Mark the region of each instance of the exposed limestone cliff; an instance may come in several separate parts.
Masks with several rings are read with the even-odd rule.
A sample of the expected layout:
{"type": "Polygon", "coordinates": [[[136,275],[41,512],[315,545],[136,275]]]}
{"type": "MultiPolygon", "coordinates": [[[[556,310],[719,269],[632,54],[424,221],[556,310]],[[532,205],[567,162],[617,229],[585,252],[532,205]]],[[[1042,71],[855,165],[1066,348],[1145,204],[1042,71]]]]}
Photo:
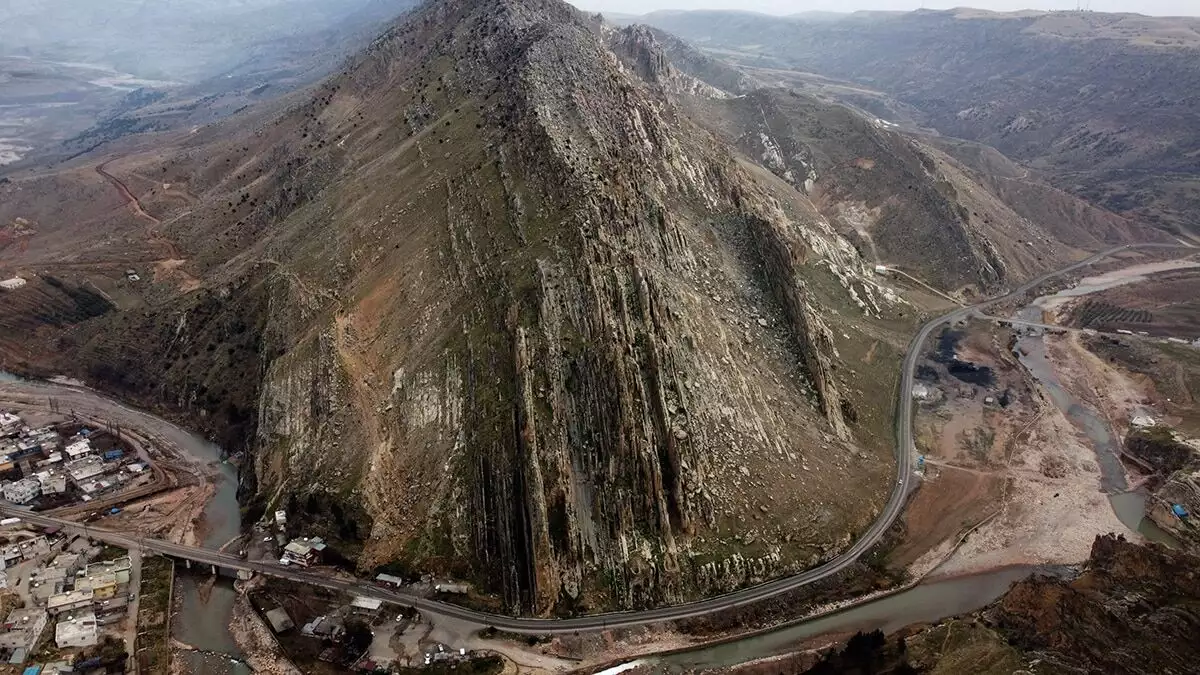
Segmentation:
{"type": "MultiPolygon", "coordinates": [[[[892,367],[916,315],[871,269],[871,263],[795,186],[746,158],[693,121],[682,99],[729,100],[727,94],[674,66],[651,31],[604,29],[557,0],[437,0],[392,27],[339,73],[310,92],[191,133],[168,151],[123,159],[125,170],[159,177],[196,200],[163,224],[197,283],[144,308],[81,325],[67,341],[93,379],[132,398],[198,419],[232,449],[249,448],[242,494],[254,511],[287,507],[305,532],[326,535],[366,571],[381,565],[468,578],[506,610],[547,614],[682,601],[810,567],[839,553],[873,520],[890,489],[892,367]]],[[[143,194],[144,208],[163,213],[171,208],[164,193],[143,194]]]]}
{"type": "Polygon", "coordinates": [[[360,563],[368,566],[395,560],[490,581],[508,608],[544,612],[676,601],[802,568],[833,554],[870,521],[886,490],[886,455],[853,450],[853,408],[840,387],[836,340],[823,294],[841,295],[854,321],[892,312],[898,301],[869,277],[865,261],[793,190],[751,173],[676,108],[669,96],[680,91],[721,94],[672,68],[645,33],[626,32],[617,55],[565,4],[531,1],[434,3],[384,36],[318,97],[305,128],[345,150],[339,174],[403,189],[381,210],[380,197],[343,191],[325,271],[283,264],[275,273],[289,288],[271,303],[317,302],[311,321],[282,306],[274,334],[292,334],[291,347],[268,367],[260,396],[256,472],[263,500],[277,501],[317,488],[363,508],[371,526],[360,563]],[[379,239],[375,254],[344,234],[348,228],[379,239]],[[866,489],[850,496],[835,486],[854,474],[866,489]],[[385,108],[405,122],[399,129],[380,126],[385,108]],[[383,213],[367,231],[348,220],[383,213]],[[724,552],[734,536],[743,542],[737,555],[724,552]]]}

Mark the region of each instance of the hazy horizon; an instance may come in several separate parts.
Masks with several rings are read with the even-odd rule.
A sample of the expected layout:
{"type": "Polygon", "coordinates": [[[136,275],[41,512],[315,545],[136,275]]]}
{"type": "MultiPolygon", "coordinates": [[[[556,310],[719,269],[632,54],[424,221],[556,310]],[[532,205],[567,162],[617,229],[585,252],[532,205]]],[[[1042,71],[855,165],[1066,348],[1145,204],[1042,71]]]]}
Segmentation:
{"type": "Polygon", "coordinates": [[[1099,12],[1125,12],[1159,16],[1200,16],[1200,2],[1195,0],[1077,0],[924,0],[814,0],[686,0],[568,0],[574,5],[588,11],[606,11],[638,15],[661,10],[709,10],[720,9],[750,11],[779,15],[785,15],[808,11],[823,11],[847,13],[862,10],[909,11],[919,9],[947,9],[966,7],[1006,12],[1024,10],[1072,10],[1079,6],[1099,12]]]}

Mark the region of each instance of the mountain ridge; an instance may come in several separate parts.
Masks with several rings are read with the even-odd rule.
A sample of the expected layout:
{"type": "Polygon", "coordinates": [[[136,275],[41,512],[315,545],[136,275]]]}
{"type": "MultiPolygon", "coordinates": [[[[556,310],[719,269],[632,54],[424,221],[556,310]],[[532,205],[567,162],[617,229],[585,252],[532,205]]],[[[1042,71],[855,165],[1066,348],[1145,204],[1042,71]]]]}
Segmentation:
{"type": "Polygon", "coordinates": [[[193,130],[120,139],[102,167],[131,190],[145,218],[122,218],[119,209],[75,231],[72,209],[108,186],[88,158],[1,187],[0,222],[42,209],[23,259],[0,248],[0,261],[93,265],[72,283],[107,285],[118,305],[64,329],[45,327],[58,353],[30,366],[71,375],[188,420],[244,456],[241,495],[252,515],[286,507],[296,526],[326,537],[365,571],[448,574],[478,584],[473,601],[497,610],[548,615],[679,602],[811,567],[836,555],[870,524],[890,490],[895,366],[925,308],[901,296],[876,269],[870,236],[910,230],[949,272],[933,280],[964,296],[987,291],[1081,252],[1052,237],[1035,253],[1024,240],[1040,230],[1008,211],[945,156],[841,107],[784,91],[759,93],[735,71],[650,28],[612,29],[556,0],[437,0],[400,19],[323,83],[193,130]],[[149,284],[130,286],[118,255],[135,247],[149,284]],[[53,194],[56,212],[37,199],[53,194]]]}

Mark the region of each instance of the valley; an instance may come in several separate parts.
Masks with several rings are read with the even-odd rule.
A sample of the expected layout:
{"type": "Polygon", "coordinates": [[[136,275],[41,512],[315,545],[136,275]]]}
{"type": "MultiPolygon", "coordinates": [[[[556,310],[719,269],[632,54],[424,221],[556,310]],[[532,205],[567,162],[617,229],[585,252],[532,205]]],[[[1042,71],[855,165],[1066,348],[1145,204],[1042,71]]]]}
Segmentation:
{"type": "MultiPolygon", "coordinates": [[[[179,590],[154,655],[188,671],[338,672],[365,658],[397,667],[678,672],[788,665],[795,672],[858,656],[895,661],[896,639],[909,641],[921,672],[946,668],[962,653],[927,649],[940,630],[967,631],[1003,667],[1033,664],[1048,649],[1055,664],[1112,664],[1086,650],[1091,603],[1176,588],[1159,576],[1133,581],[1122,565],[1173,565],[1195,552],[1195,320],[1189,304],[1197,263],[1186,124],[1146,125],[1147,97],[1127,86],[1074,93],[1077,75],[1057,72],[1093,57],[1119,83],[1142,78],[1163,121],[1182,110],[1192,40],[1156,20],[928,11],[813,21],[701,12],[654,14],[621,26],[554,0],[443,0],[360,3],[353,12],[322,0],[294,0],[301,32],[180,46],[196,58],[98,74],[59,55],[5,70],[25,87],[0,183],[0,368],[31,380],[0,385],[0,404],[36,416],[41,395],[103,410],[168,448],[153,469],[187,478],[105,498],[102,509],[37,501],[0,507],[9,517],[173,561],[179,590]],[[1112,596],[1071,599],[1080,615],[1049,648],[1024,631],[1051,599],[1094,581],[1112,596]],[[1115,196],[1130,171],[1161,180],[1162,190],[1115,196]],[[1048,50],[1058,61],[1038,66],[986,50],[1048,50]],[[62,99],[61,118],[36,108],[62,99]],[[988,47],[961,57],[976,37],[988,47]]],[[[250,0],[218,11],[272,16],[274,0],[250,0]]],[[[28,479],[28,461],[4,478],[28,479]]]]}
{"type": "Polygon", "coordinates": [[[1186,82],[1195,82],[1196,19],[1187,17],[1165,18],[1080,12],[1002,13],[965,9],[897,14],[859,12],[828,21],[795,18],[779,21],[760,15],[719,12],[654,13],[636,19],[684,38],[738,64],[767,81],[779,81],[847,103],[880,119],[994,147],[1052,185],[1123,216],[1179,234],[1195,234],[1195,138],[1190,131],[1186,82]]]}

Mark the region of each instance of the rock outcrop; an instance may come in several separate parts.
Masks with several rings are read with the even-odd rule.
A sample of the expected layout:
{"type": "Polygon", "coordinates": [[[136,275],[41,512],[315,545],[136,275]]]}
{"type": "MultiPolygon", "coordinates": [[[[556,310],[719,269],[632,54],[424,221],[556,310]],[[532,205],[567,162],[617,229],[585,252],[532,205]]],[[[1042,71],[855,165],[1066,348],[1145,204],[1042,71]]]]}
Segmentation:
{"type": "MultiPolygon", "coordinates": [[[[433,0],[389,28],[335,75],[310,91],[253,109],[107,166],[146,179],[132,182],[142,208],[162,217],[153,241],[170,243],[141,304],[82,322],[62,335],[60,368],[124,396],[186,418],[233,450],[247,451],[241,494],[252,514],[287,507],[293,527],[324,536],[365,571],[428,572],[470,580],[497,610],[546,614],[637,607],[687,600],[811,567],[840,553],[873,521],[892,487],[892,420],[897,364],[920,313],[893,291],[829,194],[888,212],[940,213],[962,202],[947,198],[906,212],[907,194],[950,193],[897,136],[870,136],[879,166],[901,166],[912,187],[876,195],[844,178],[826,188],[820,163],[816,189],[787,172],[803,153],[819,154],[860,133],[861,120],[841,108],[823,133],[809,128],[793,147],[782,120],[806,113],[829,115],[823,103],[778,107],[766,138],[726,132],[770,97],[731,95],[745,83],[702,58],[673,62],[685,47],[645,28],[611,29],[556,0],[433,0]],[[705,105],[728,107],[708,125],[705,105]]],[[[999,260],[980,221],[960,219],[923,232],[919,247],[935,253],[936,284],[982,286],[1026,269],[1018,255],[999,260]]],[[[904,230],[899,220],[874,236],[904,230]]]]}
{"type": "MultiPolygon", "coordinates": [[[[742,165],[732,150],[692,121],[675,99],[729,95],[673,67],[650,31],[603,29],[558,0],[438,0],[393,26],[341,72],[280,116],[261,112],[197,134],[171,158],[149,169],[206,198],[171,226],[199,272],[222,288],[159,305],[136,330],[177,350],[134,371],[171,371],[156,397],[186,405],[195,400],[197,381],[220,393],[255,399],[248,499],[265,509],[306,503],[297,520],[330,537],[365,569],[386,565],[464,577],[498,598],[503,609],[541,614],[681,601],[804,568],[835,555],[868,525],[888,494],[890,390],[874,391],[840,353],[865,353],[872,342],[904,344],[895,322],[909,308],[871,274],[869,264],[792,185],[742,165]],[[240,326],[258,350],[239,370],[212,335],[240,326]]],[[[84,344],[106,344],[112,323],[80,332],[84,344]]]]}
{"type": "Polygon", "coordinates": [[[1125,450],[1143,466],[1153,470],[1148,486],[1152,493],[1147,505],[1147,516],[1162,528],[1174,536],[1180,544],[1195,553],[1200,553],[1200,524],[1196,520],[1200,510],[1200,449],[1195,448],[1195,441],[1185,442],[1164,425],[1136,430],[1125,438],[1125,450]]]}

